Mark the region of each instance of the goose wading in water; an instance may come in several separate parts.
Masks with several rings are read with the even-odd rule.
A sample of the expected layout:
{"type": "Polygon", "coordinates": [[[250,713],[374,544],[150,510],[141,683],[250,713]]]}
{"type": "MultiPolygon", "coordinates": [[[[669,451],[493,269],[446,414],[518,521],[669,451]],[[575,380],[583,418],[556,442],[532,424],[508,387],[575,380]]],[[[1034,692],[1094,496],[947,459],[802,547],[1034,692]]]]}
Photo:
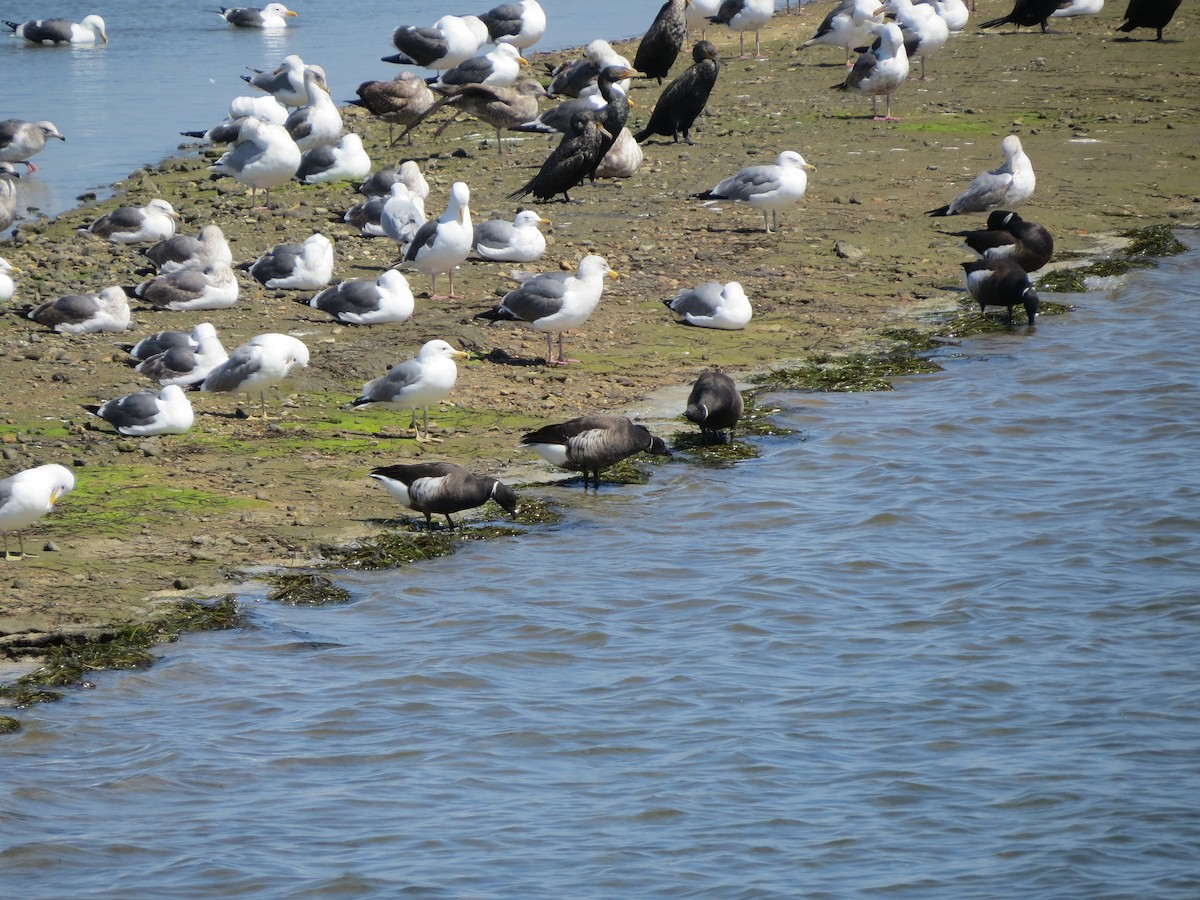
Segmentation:
{"type": "Polygon", "coordinates": [[[585,491],[590,480],[598,490],[601,471],[639,451],[656,455],[670,456],[671,452],[663,440],[651,434],[645,426],[637,424],[622,416],[603,414],[593,414],[560,423],[549,425],[524,435],[520,441],[521,446],[531,449],[554,466],[582,472],[585,491]]]}

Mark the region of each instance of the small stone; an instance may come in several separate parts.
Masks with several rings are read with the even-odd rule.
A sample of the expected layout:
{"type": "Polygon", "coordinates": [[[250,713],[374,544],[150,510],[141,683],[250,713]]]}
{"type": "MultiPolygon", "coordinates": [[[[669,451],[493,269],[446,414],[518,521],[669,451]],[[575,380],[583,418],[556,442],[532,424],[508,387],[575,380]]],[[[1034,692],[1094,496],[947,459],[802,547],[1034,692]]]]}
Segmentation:
{"type": "Polygon", "coordinates": [[[852,261],[857,261],[863,259],[866,254],[862,249],[844,242],[839,241],[835,243],[835,252],[838,257],[852,261]]]}

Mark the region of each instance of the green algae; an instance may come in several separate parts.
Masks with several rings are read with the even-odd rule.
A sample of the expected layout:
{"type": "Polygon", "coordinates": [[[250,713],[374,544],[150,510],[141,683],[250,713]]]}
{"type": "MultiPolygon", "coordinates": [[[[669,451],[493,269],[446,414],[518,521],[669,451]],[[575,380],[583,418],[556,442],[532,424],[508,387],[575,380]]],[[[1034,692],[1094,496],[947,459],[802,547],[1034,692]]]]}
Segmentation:
{"type": "Polygon", "coordinates": [[[232,596],[226,596],[209,603],[191,600],[170,604],[154,617],[141,622],[121,625],[97,638],[84,640],[67,638],[43,652],[44,662],[38,669],[9,685],[0,685],[0,700],[19,708],[42,702],[60,700],[63,694],[55,689],[73,686],[87,686],[90,673],[103,670],[148,668],[156,659],[149,651],[154,645],[177,640],[183,633],[243,627],[243,618],[232,596]]]}
{"type": "Polygon", "coordinates": [[[1135,269],[1152,267],[1154,258],[1176,255],[1186,252],[1188,248],[1174,236],[1172,227],[1167,224],[1156,224],[1141,228],[1129,229],[1120,233],[1130,241],[1117,252],[1086,265],[1055,270],[1038,279],[1036,287],[1039,292],[1050,293],[1082,293],[1087,291],[1087,279],[1121,276],[1135,269]]]}
{"type": "Polygon", "coordinates": [[[267,599],[293,606],[322,606],[348,603],[352,599],[349,591],[337,585],[327,576],[315,573],[289,573],[267,575],[265,580],[274,587],[267,593],[267,599]]]}
{"type": "Polygon", "coordinates": [[[17,731],[20,727],[20,721],[12,717],[0,715],[0,735],[17,731]]]}
{"type": "Polygon", "coordinates": [[[778,370],[755,378],[758,383],[775,390],[805,390],[815,392],[860,392],[893,390],[891,379],[905,375],[924,374],[940,371],[940,366],[905,349],[898,349],[879,354],[853,354],[836,357],[821,354],[803,366],[778,370]]]}

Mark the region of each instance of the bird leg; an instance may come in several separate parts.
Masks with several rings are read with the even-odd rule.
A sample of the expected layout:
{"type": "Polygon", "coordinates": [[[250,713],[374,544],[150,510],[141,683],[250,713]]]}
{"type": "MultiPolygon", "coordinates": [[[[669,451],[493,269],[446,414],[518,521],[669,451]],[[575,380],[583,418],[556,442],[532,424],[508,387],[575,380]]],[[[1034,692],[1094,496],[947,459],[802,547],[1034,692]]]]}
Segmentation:
{"type": "Polygon", "coordinates": [[[461,112],[461,109],[456,108],[452,116],[433,133],[433,138],[439,137],[449,125],[455,121],[461,112]]]}
{"type": "MultiPolygon", "coordinates": [[[[885,95],[885,117],[874,116],[874,121],[897,122],[901,121],[899,118],[893,117],[890,111],[890,93],[885,95]]],[[[874,105],[874,96],[873,99],[873,113],[875,112],[874,105]]]]}
{"type": "Polygon", "coordinates": [[[547,331],[547,364],[552,365],[566,365],[580,362],[576,359],[570,359],[565,356],[563,343],[564,339],[564,332],[558,332],[558,354],[556,359],[552,358],[552,350],[551,335],[547,331]]]}
{"type": "Polygon", "coordinates": [[[27,555],[24,550],[23,543],[23,532],[19,530],[17,531],[19,546],[19,551],[15,554],[10,553],[7,542],[7,532],[3,532],[4,554],[3,559],[8,560],[20,560],[26,558],[27,555]]]}

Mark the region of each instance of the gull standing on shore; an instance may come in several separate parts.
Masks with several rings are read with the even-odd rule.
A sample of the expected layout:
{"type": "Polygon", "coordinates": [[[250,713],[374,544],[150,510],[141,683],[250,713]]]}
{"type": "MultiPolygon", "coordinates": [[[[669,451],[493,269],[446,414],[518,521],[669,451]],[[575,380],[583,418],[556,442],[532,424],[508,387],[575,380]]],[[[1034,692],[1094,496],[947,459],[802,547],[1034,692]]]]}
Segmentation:
{"type": "Polygon", "coordinates": [[[393,31],[392,40],[399,53],[381,59],[386,62],[422,67],[437,71],[449,69],[469,59],[477,53],[483,42],[462,16],[447,15],[438,19],[431,28],[401,25],[393,31]]]}
{"type": "Polygon", "coordinates": [[[66,141],[65,137],[54,124],[48,121],[41,121],[34,123],[15,118],[0,121],[0,161],[24,164],[30,173],[36,172],[38,167],[29,161],[30,157],[40,152],[44,147],[48,138],[53,138],[66,141]]]}
{"type": "Polygon", "coordinates": [[[20,272],[17,267],[13,266],[4,258],[0,257],[0,302],[6,302],[12,299],[17,288],[11,274],[20,272]]]}
{"type": "Polygon", "coordinates": [[[807,172],[815,169],[797,151],[785,151],[780,153],[774,165],[762,165],[747,167],[718,183],[713,189],[692,196],[708,201],[705,205],[712,208],[720,199],[742,202],[763,212],[765,232],[777,231],[777,211],[796,205],[805,195],[807,187],[807,172]]]}
{"type": "Polygon", "coordinates": [[[850,54],[853,49],[871,44],[875,36],[871,24],[882,24],[883,19],[878,0],[842,0],[826,16],[812,37],[801,45],[800,50],[817,45],[841,46],[846,52],[846,65],[851,66],[850,54]]]}
{"type": "Polygon", "coordinates": [[[13,180],[20,177],[16,172],[11,163],[0,161],[0,232],[6,230],[17,219],[17,190],[13,180]]]}
{"type": "Polygon", "coordinates": [[[253,205],[259,188],[265,191],[264,208],[270,209],[270,188],[289,182],[298,169],[301,161],[301,151],[285,128],[251,117],[242,124],[237,144],[209,167],[210,171],[231,175],[239,182],[251,188],[251,204],[253,205]]]}
{"type": "Polygon", "coordinates": [[[341,136],[344,127],[338,106],[332,101],[323,71],[318,67],[307,67],[304,74],[304,86],[309,102],[292,112],[284,123],[284,127],[301,151],[328,144],[336,144],[341,136]]]}
{"type": "Polygon", "coordinates": [[[21,471],[0,481],[0,532],[3,536],[4,560],[24,558],[23,530],[51,511],[61,497],[72,491],[76,483],[72,472],[64,466],[57,464],[48,464],[21,471]],[[9,552],[8,533],[17,531],[19,550],[15,556],[9,552]]]}
{"type": "Polygon", "coordinates": [[[263,420],[266,419],[265,389],[283,383],[299,370],[308,367],[309,351],[304,343],[290,335],[268,333],[256,336],[234,350],[226,360],[212,369],[199,386],[202,392],[259,393],[263,420]]]}
{"type": "Polygon", "coordinates": [[[454,269],[466,260],[473,244],[473,227],[469,205],[470,191],[463,181],[453,183],[447,209],[438,220],[425,222],[416,232],[404,255],[402,262],[431,277],[430,299],[457,299],[454,290],[453,277],[454,269]],[[444,273],[448,276],[449,291],[445,298],[436,295],[436,276],[444,273]]]}
{"type": "Polygon", "coordinates": [[[715,24],[722,24],[739,33],[739,52],[742,59],[748,58],[744,48],[744,35],[747,30],[753,30],[755,35],[755,59],[764,59],[761,49],[761,29],[774,16],[774,0],[724,0],[719,7],[716,15],[710,17],[709,21],[715,24]]]}
{"type": "Polygon", "coordinates": [[[927,215],[936,217],[970,213],[987,212],[1001,208],[1010,209],[1026,202],[1032,195],[1036,186],[1036,177],[1030,160],[1024,152],[1019,137],[1010,134],[1003,139],[1001,146],[1005,161],[996,169],[980,173],[963,192],[947,205],[928,211],[927,215]]]}
{"type": "Polygon", "coordinates": [[[356,408],[368,406],[380,406],[388,409],[412,411],[411,428],[417,441],[430,441],[428,418],[428,407],[448,396],[457,381],[457,369],[454,359],[467,358],[468,354],[453,347],[444,340],[436,339],[425,343],[416,356],[392,367],[387,373],[364,384],[361,395],[351,404],[356,408]],[[417,425],[416,410],[423,409],[424,437],[417,425]]]}
{"type": "MultiPolygon", "coordinates": [[[[362,108],[389,124],[389,146],[394,146],[398,139],[394,138],[394,125],[410,127],[422,120],[436,101],[436,96],[423,78],[406,70],[390,81],[369,81],[361,83],[355,92],[359,98],[348,103],[362,108]]],[[[406,131],[409,147],[412,143],[411,135],[406,131]]]]}
{"type": "Polygon", "coordinates": [[[273,96],[277,101],[286,107],[293,108],[302,106],[310,102],[304,82],[304,75],[308,67],[299,55],[292,54],[284,57],[280,65],[273,71],[252,70],[254,75],[241,75],[242,80],[273,96]]]}
{"type": "Polygon", "coordinates": [[[872,23],[870,27],[878,36],[878,46],[873,46],[860,54],[844,81],[832,88],[846,91],[853,90],[870,95],[872,100],[872,114],[875,121],[900,121],[891,115],[891,96],[907,79],[910,66],[901,28],[891,21],[881,25],[872,23]],[[885,115],[880,117],[877,110],[877,97],[881,94],[885,95],[885,115]]]}

